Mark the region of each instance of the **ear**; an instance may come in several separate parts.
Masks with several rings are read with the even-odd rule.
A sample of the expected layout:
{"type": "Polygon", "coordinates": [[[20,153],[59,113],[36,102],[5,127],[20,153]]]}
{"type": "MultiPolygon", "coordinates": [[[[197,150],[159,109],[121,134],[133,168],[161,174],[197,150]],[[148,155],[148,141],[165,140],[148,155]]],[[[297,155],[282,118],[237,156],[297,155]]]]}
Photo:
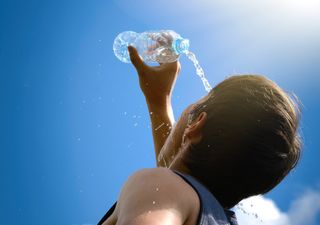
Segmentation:
{"type": "Polygon", "coordinates": [[[206,112],[202,112],[191,124],[188,124],[184,132],[184,134],[185,138],[189,139],[190,142],[194,144],[195,144],[201,141],[202,137],[202,131],[207,119],[207,114],[206,112]]]}

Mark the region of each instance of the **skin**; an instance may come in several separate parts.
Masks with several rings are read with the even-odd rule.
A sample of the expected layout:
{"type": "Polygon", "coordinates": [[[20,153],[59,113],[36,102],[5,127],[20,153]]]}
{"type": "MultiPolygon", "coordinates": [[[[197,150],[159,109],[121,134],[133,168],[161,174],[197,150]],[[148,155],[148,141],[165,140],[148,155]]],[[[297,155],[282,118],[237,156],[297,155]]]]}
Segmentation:
{"type": "Polygon", "coordinates": [[[205,123],[207,118],[207,114],[205,112],[201,113],[197,119],[190,124],[188,124],[189,115],[193,108],[204,101],[209,97],[205,95],[205,97],[187,107],[182,113],[178,121],[172,130],[162,148],[158,156],[158,161],[163,162],[163,164],[168,166],[168,168],[180,171],[188,174],[188,171],[184,168],[179,159],[182,157],[184,152],[188,150],[190,144],[195,144],[201,141],[202,135],[201,131],[205,123]]]}
{"type": "Polygon", "coordinates": [[[187,107],[183,112],[175,126],[173,128],[174,120],[171,99],[173,89],[181,68],[179,61],[176,61],[172,63],[160,64],[159,66],[153,67],[146,65],[138,54],[135,48],[129,46],[130,59],[138,74],[140,87],[145,97],[152,125],[152,131],[155,149],[155,154],[157,161],[157,166],[169,167],[177,154],[182,150],[188,148],[188,143],[192,142],[196,143],[201,140],[201,131],[207,117],[206,113],[204,112],[197,118],[193,124],[188,124],[188,116],[190,111],[200,103],[206,100],[209,96],[205,96],[197,102],[187,107]],[[182,137],[188,137],[185,139],[182,137]]]}
{"type": "Polygon", "coordinates": [[[176,170],[183,173],[188,174],[187,170],[182,164],[180,159],[191,144],[199,143],[202,137],[202,130],[207,118],[207,114],[203,111],[192,123],[188,123],[188,118],[190,111],[200,103],[206,100],[209,96],[204,97],[184,110],[176,124],[174,120],[171,99],[173,89],[181,67],[178,61],[153,67],[146,65],[139,56],[135,48],[129,46],[130,59],[138,74],[140,87],[145,97],[148,108],[151,121],[157,167],[153,168],[140,170],[129,177],[122,189],[119,196],[116,207],[113,213],[102,225],[163,225],[195,225],[197,221],[200,208],[199,198],[194,189],[179,176],[170,170],[176,170]]]}

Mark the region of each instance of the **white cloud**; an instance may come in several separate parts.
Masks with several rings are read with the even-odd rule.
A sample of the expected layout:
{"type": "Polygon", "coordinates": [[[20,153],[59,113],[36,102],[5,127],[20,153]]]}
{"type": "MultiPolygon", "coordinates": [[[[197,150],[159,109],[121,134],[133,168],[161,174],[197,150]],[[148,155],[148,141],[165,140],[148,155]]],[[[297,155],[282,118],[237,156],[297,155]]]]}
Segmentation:
{"type": "Polygon", "coordinates": [[[272,200],[261,196],[255,196],[242,201],[237,207],[236,205],[235,209],[239,225],[240,224],[255,225],[255,224],[276,225],[288,225],[290,224],[288,215],[282,212],[272,200]]]}
{"type": "Polygon", "coordinates": [[[265,225],[308,225],[315,224],[315,221],[320,214],[320,192],[312,190],[308,190],[301,196],[296,199],[292,202],[288,212],[284,212],[279,209],[273,200],[266,198],[262,196],[257,196],[251,197],[241,202],[234,208],[236,213],[239,225],[243,224],[250,225],[262,224],[265,225]]]}
{"type": "Polygon", "coordinates": [[[293,203],[288,213],[290,217],[292,224],[296,225],[305,224],[312,224],[314,219],[320,214],[320,193],[312,190],[308,190],[305,194],[295,201],[293,203]]]}

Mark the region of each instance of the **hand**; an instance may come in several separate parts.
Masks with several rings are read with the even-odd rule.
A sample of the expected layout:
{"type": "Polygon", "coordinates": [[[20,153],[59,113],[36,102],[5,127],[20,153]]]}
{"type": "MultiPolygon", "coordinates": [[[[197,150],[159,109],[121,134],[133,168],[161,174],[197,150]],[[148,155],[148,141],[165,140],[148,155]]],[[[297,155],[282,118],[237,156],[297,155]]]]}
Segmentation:
{"type": "Polygon", "coordinates": [[[151,67],[145,64],[134,47],[130,46],[129,45],[128,49],[130,57],[132,63],[136,69],[139,76],[139,81],[140,87],[143,92],[145,96],[147,101],[152,104],[161,104],[169,98],[171,97],[172,91],[174,86],[181,67],[179,62],[177,61],[170,63],[160,64],[159,66],[151,67]]]}

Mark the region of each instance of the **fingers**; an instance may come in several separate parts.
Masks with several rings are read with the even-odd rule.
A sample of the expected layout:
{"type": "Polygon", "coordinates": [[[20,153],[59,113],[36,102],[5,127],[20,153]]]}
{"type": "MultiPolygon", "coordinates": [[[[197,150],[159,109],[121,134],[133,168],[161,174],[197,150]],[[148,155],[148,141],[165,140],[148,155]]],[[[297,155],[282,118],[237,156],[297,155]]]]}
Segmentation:
{"type": "MultiPolygon", "coordinates": [[[[141,57],[139,55],[137,49],[132,46],[128,46],[128,48],[130,59],[132,63],[133,64],[140,75],[152,68],[145,64],[141,57]]],[[[160,63],[159,62],[160,66],[154,67],[152,67],[153,71],[154,69],[165,70],[169,70],[176,69],[178,72],[180,69],[180,64],[178,60],[177,61],[169,63],[160,63]]]]}
{"type": "Polygon", "coordinates": [[[170,63],[159,63],[159,64],[158,68],[163,69],[168,69],[170,70],[175,69],[180,70],[180,68],[181,66],[179,61],[178,60],[170,63]]]}
{"type": "Polygon", "coordinates": [[[130,59],[132,63],[135,67],[138,70],[136,71],[140,71],[146,68],[147,65],[145,64],[139,55],[136,49],[132,46],[128,46],[128,48],[130,59]]]}

